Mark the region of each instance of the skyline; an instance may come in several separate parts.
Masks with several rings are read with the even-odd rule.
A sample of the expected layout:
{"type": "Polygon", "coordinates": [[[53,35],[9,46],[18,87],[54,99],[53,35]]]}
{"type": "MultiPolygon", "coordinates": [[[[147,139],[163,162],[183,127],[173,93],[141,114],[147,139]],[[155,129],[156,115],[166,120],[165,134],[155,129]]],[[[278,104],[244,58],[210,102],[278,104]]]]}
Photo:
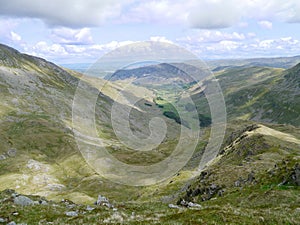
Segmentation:
{"type": "Polygon", "coordinates": [[[24,2],[20,0],[2,0],[0,10],[0,42],[13,47],[22,52],[44,58],[58,64],[77,63],[93,63],[104,54],[120,46],[140,41],[165,41],[184,47],[202,59],[245,58],[263,57],[294,56],[300,54],[300,35],[298,31],[300,27],[300,2],[296,0],[288,0],[284,2],[277,0],[246,0],[242,2],[235,0],[222,1],[218,0],[207,0],[199,1],[193,0],[159,1],[129,0],[117,1],[77,0],[73,1],[69,0],[62,2],[55,0],[50,2],[33,0],[24,2]]]}

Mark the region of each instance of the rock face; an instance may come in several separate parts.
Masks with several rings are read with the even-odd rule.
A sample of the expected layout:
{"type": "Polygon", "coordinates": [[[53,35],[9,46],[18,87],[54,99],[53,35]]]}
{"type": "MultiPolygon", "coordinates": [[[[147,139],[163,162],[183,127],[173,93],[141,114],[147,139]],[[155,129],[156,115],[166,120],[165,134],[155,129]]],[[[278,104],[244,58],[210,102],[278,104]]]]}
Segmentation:
{"type": "Polygon", "coordinates": [[[15,197],[14,201],[14,205],[15,204],[23,206],[33,205],[34,203],[34,201],[29,198],[25,196],[20,195],[20,196],[15,197]]]}

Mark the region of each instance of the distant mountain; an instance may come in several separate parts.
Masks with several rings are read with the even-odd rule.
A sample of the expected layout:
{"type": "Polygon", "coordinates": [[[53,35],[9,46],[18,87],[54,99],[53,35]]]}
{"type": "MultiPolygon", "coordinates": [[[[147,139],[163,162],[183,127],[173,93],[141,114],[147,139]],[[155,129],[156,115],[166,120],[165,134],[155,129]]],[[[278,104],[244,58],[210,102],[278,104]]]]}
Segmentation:
{"type": "Polygon", "coordinates": [[[134,84],[145,85],[151,85],[176,84],[185,84],[190,83],[195,81],[186,71],[186,69],[182,69],[178,66],[181,64],[175,64],[161,63],[161,64],[145,66],[137,68],[131,69],[126,69],[118,70],[110,76],[105,77],[105,79],[112,81],[131,79],[134,79],[134,84]]]}
{"type": "Polygon", "coordinates": [[[213,71],[219,71],[227,68],[234,67],[251,67],[255,66],[262,67],[283,68],[287,69],[292,67],[296,65],[300,60],[300,56],[296,56],[292,57],[284,57],[268,58],[236,59],[227,59],[229,60],[224,59],[207,61],[206,62],[213,71]]]}

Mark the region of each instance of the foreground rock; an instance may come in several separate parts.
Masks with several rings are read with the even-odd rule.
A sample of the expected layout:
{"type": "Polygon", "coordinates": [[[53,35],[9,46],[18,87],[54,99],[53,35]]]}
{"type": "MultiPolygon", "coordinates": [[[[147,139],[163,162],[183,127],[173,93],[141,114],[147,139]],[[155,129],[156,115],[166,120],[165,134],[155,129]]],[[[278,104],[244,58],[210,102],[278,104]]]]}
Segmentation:
{"type": "Polygon", "coordinates": [[[105,196],[99,195],[97,201],[96,200],[95,205],[106,206],[109,208],[114,208],[114,207],[105,196]]]}
{"type": "Polygon", "coordinates": [[[20,196],[15,197],[14,202],[14,204],[23,206],[27,206],[35,204],[35,202],[29,198],[25,196],[20,195],[20,196]]]}
{"type": "Polygon", "coordinates": [[[203,207],[199,204],[191,202],[188,202],[183,199],[180,203],[180,205],[188,208],[200,208],[203,207]]]}

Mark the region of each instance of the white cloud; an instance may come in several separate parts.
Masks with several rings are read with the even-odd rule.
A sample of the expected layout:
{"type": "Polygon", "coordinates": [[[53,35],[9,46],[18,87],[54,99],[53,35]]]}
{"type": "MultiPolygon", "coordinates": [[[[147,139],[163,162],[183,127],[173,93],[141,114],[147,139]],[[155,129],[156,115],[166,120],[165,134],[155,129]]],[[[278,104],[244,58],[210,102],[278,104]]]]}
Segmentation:
{"type": "Polygon", "coordinates": [[[134,1],[135,3],[128,12],[123,12],[122,16],[123,22],[148,22],[171,23],[179,23],[202,29],[212,29],[225,28],[235,25],[243,27],[249,26],[244,20],[253,19],[259,21],[269,21],[261,24],[270,27],[271,20],[280,20],[286,22],[300,22],[300,4],[299,0],[285,0],[284,2],[281,0],[220,0],[184,0],[165,0],[161,1],[153,0],[144,1],[134,1]]]}
{"type": "Polygon", "coordinates": [[[282,37],[284,38],[274,39],[270,39],[259,41],[258,39],[257,43],[258,41],[257,45],[253,46],[262,49],[270,49],[271,51],[272,53],[272,49],[275,49],[279,47],[279,49],[294,50],[295,50],[299,51],[299,47],[300,47],[299,41],[294,39],[291,37],[282,37]]]}
{"type": "Polygon", "coordinates": [[[66,55],[67,53],[64,47],[58,44],[47,45],[49,44],[41,40],[41,42],[39,42],[34,46],[33,47],[33,51],[38,54],[39,54],[54,55],[58,54],[62,55],[66,55]]]}
{"type": "Polygon", "coordinates": [[[85,44],[89,44],[93,43],[93,40],[91,32],[89,28],[78,29],[62,28],[56,28],[52,30],[52,37],[53,41],[58,43],[65,44],[79,44],[83,45],[85,44]]]}
{"type": "MultiPolygon", "coordinates": [[[[270,56],[297,55],[300,51],[300,41],[290,37],[285,37],[274,39],[260,39],[255,36],[255,34],[238,34],[221,32],[220,34],[213,31],[210,31],[206,34],[211,34],[211,40],[198,40],[193,37],[186,37],[176,41],[174,43],[185,48],[203,59],[224,58],[234,58],[249,57],[270,56]],[[227,37],[227,39],[216,39],[220,36],[227,37]]],[[[133,41],[113,41],[101,44],[77,45],[68,44],[68,45],[56,43],[55,45],[48,42],[42,41],[32,45],[29,44],[22,46],[26,53],[32,54],[46,59],[52,61],[62,63],[90,62],[94,62],[106,53],[124,45],[137,43],[133,41]]],[[[150,40],[155,41],[168,40],[166,37],[151,37],[150,40]]]]}
{"type": "Polygon", "coordinates": [[[231,33],[227,32],[218,31],[206,30],[202,30],[195,32],[195,34],[182,38],[177,39],[177,41],[181,42],[198,43],[214,43],[222,41],[239,41],[244,40],[246,39],[246,35],[242,33],[234,32],[231,33]]]}
{"type": "Polygon", "coordinates": [[[242,26],[246,26],[245,20],[252,19],[259,21],[266,21],[271,22],[276,20],[280,20],[286,22],[300,22],[300,0],[242,0],[177,0],[86,0],[54,0],[48,1],[32,0],[28,1],[20,0],[1,0],[0,14],[16,17],[23,17],[38,18],[50,25],[76,28],[81,27],[98,26],[104,23],[135,23],[139,22],[143,23],[147,22],[152,23],[156,23],[189,25],[194,28],[207,29],[223,28],[235,25],[242,26]]]}
{"type": "Polygon", "coordinates": [[[22,46],[25,52],[32,55],[44,58],[48,60],[62,63],[67,62],[83,62],[83,60],[94,62],[99,58],[106,53],[115,49],[122,46],[134,43],[133,41],[122,41],[120,42],[116,41],[112,41],[108,43],[102,44],[79,45],[75,44],[76,45],[59,43],[52,44],[44,41],[40,41],[33,45],[26,44],[22,46]]]}
{"type": "Polygon", "coordinates": [[[262,28],[271,29],[272,29],[273,25],[272,22],[264,20],[263,21],[259,21],[258,23],[262,28]]]}
{"type": "Polygon", "coordinates": [[[251,33],[235,35],[233,33],[229,33],[217,31],[197,31],[198,35],[188,36],[177,40],[176,43],[184,47],[192,52],[196,54],[203,59],[207,58],[211,59],[230,58],[240,58],[265,57],[284,56],[288,56],[299,55],[300,49],[300,41],[291,37],[285,37],[273,39],[259,39],[255,33],[251,33]],[[198,36],[202,33],[206,34],[206,36],[198,36]],[[244,37],[242,38],[236,38],[238,37],[244,37]]]}
{"type": "Polygon", "coordinates": [[[21,41],[22,37],[21,39],[21,36],[16,33],[12,31],[10,32],[11,40],[17,42],[21,41]]]}
{"type": "Polygon", "coordinates": [[[119,47],[135,43],[136,42],[130,41],[120,41],[122,42],[115,41],[111,41],[111,42],[104,44],[92,45],[87,49],[91,50],[95,50],[97,51],[106,52],[111,51],[119,47]]]}
{"type": "Polygon", "coordinates": [[[120,1],[114,0],[106,1],[108,0],[54,0],[48,1],[32,0],[28,1],[20,0],[1,0],[0,14],[4,15],[22,17],[26,17],[37,18],[41,19],[49,25],[73,27],[96,26],[101,24],[110,18],[114,18],[119,16],[122,8],[122,4],[126,4],[127,0],[120,1]]]}
{"type": "Polygon", "coordinates": [[[166,37],[162,36],[152,36],[154,37],[150,37],[150,41],[159,42],[164,42],[172,44],[173,42],[172,41],[167,39],[166,37]]]}
{"type": "MultiPolygon", "coordinates": [[[[123,46],[133,44],[138,42],[127,40],[129,41],[113,41],[101,44],[93,44],[83,45],[75,44],[55,43],[53,44],[45,41],[41,41],[36,43],[32,45],[26,44],[28,45],[23,45],[23,49],[26,53],[41,57],[51,61],[68,62],[81,62],[84,60],[93,62],[97,60],[106,53],[107,53],[116,49],[123,46]]],[[[149,40],[151,41],[155,41],[171,43],[166,37],[156,36],[158,37],[150,37],[149,40]]]]}
{"type": "Polygon", "coordinates": [[[260,42],[259,41],[258,47],[261,48],[266,49],[270,49],[275,41],[273,40],[264,40],[260,42]]]}

